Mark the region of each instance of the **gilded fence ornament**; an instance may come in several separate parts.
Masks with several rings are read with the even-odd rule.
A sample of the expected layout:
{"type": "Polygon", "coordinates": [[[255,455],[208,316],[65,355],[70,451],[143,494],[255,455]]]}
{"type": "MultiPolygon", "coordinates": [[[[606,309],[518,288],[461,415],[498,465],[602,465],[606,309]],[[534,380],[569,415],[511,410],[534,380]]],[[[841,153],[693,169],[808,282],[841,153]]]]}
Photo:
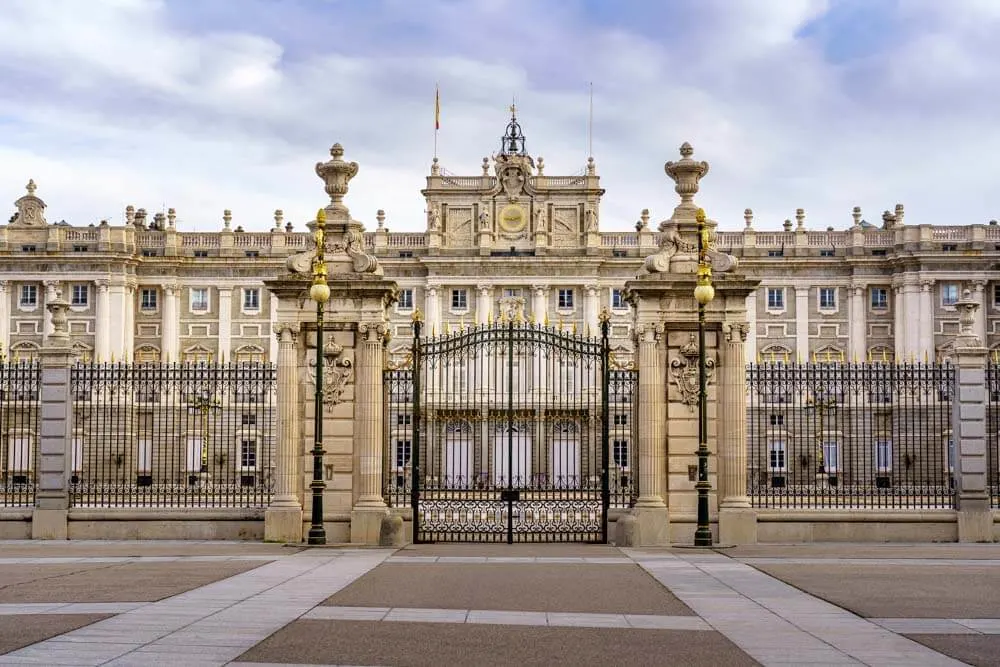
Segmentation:
{"type": "MultiPolygon", "coordinates": [[[[331,411],[333,406],[343,402],[343,393],[353,377],[353,360],[343,356],[344,348],[331,339],[324,345],[323,354],[323,386],[322,390],[324,403],[327,411],[331,411]]],[[[315,386],[316,378],[315,366],[307,370],[310,382],[315,386]]]]}

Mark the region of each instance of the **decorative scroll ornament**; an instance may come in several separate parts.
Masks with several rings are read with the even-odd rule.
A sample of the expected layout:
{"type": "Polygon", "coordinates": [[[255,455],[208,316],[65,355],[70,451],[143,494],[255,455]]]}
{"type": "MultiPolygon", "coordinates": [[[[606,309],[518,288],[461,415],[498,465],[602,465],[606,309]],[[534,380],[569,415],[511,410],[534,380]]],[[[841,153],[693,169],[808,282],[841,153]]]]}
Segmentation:
{"type": "Polygon", "coordinates": [[[27,194],[15,201],[17,212],[10,221],[10,225],[21,226],[31,226],[38,227],[45,226],[47,223],[44,216],[45,202],[34,194],[37,188],[34,180],[30,180],[26,186],[27,194]]]}
{"type": "Polygon", "coordinates": [[[499,304],[499,314],[501,322],[513,322],[517,324],[523,323],[525,320],[524,310],[526,302],[525,297],[513,296],[505,296],[500,299],[499,304]]]}
{"type": "MultiPolygon", "coordinates": [[[[674,357],[669,364],[670,383],[677,386],[681,396],[681,402],[688,406],[693,412],[698,402],[699,394],[698,347],[695,334],[691,334],[688,342],[678,350],[679,355],[674,357]]],[[[710,384],[714,375],[716,361],[710,356],[706,356],[705,364],[706,374],[706,384],[710,384]]]]}
{"type": "MultiPolygon", "coordinates": [[[[353,375],[353,363],[351,359],[343,357],[344,347],[331,340],[324,345],[323,354],[323,386],[322,391],[324,403],[327,411],[331,411],[333,406],[343,402],[343,394],[353,375]]],[[[310,380],[315,387],[316,380],[315,366],[308,371],[310,380]]]]}

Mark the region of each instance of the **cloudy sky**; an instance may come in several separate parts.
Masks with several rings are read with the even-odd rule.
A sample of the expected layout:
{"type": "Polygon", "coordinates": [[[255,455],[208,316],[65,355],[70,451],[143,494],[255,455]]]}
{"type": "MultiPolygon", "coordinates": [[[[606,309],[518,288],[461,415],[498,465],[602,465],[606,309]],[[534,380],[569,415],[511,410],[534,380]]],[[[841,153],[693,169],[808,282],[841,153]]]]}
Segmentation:
{"type": "Polygon", "coordinates": [[[277,207],[299,228],[327,200],[312,167],[337,140],[362,167],[346,200],[354,216],[373,228],[376,208],[385,208],[390,230],[420,230],[425,221],[420,191],[432,157],[434,88],[440,84],[442,104],[439,156],[443,167],[456,174],[479,174],[481,158],[496,150],[514,96],[531,154],[544,156],[549,176],[579,173],[586,162],[589,82],[593,82],[593,151],[605,189],[601,228],[629,229],[646,206],[657,221],[668,216],[677,198],[662,168],[685,140],[712,166],[697,200],[726,229],[742,228],[744,207],[755,210],[757,229],[776,229],[801,206],[810,228],[847,227],[856,204],[873,223],[898,202],[906,205],[907,223],[970,224],[1000,217],[1000,50],[1000,0],[159,0],[2,0],[0,22],[0,197],[10,214],[29,177],[36,179],[50,219],[85,225],[106,217],[119,225],[128,203],[154,212],[175,206],[181,230],[218,230],[224,207],[248,230],[267,230],[277,207]]]}

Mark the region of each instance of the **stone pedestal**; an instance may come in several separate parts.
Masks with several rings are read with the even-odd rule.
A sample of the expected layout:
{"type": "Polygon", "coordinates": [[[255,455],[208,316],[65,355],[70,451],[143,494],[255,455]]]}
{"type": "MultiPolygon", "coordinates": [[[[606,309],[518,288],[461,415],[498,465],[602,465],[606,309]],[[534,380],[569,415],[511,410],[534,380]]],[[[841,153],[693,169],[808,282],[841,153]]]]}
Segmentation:
{"type": "Polygon", "coordinates": [[[718,520],[718,533],[719,543],[725,545],[744,545],[757,543],[757,511],[749,507],[745,508],[731,508],[723,506],[719,509],[718,520]]]}
{"type": "Polygon", "coordinates": [[[265,542],[296,543],[303,541],[303,513],[301,508],[275,507],[271,506],[265,512],[265,531],[264,538],[265,542]]]}
{"type": "Polygon", "coordinates": [[[350,540],[352,544],[376,546],[380,544],[383,522],[389,518],[389,510],[384,507],[380,509],[374,508],[356,508],[351,511],[350,540]]]}
{"type": "Polygon", "coordinates": [[[40,352],[39,444],[36,465],[36,500],[32,520],[32,539],[68,539],[68,493],[71,459],[68,454],[73,432],[73,414],[70,405],[70,368],[73,357],[67,332],[66,313],[68,304],[58,295],[47,305],[53,321],[53,331],[40,352]]]}

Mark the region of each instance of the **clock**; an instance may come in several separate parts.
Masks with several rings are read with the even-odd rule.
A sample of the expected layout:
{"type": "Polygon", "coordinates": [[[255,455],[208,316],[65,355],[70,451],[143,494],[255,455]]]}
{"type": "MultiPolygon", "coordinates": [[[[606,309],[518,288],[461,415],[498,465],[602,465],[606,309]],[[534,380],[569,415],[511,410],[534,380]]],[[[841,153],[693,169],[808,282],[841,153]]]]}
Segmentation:
{"type": "Polygon", "coordinates": [[[498,223],[500,228],[505,232],[510,233],[518,233],[524,231],[527,225],[527,216],[525,210],[521,207],[517,205],[508,205],[501,210],[498,223]]]}

